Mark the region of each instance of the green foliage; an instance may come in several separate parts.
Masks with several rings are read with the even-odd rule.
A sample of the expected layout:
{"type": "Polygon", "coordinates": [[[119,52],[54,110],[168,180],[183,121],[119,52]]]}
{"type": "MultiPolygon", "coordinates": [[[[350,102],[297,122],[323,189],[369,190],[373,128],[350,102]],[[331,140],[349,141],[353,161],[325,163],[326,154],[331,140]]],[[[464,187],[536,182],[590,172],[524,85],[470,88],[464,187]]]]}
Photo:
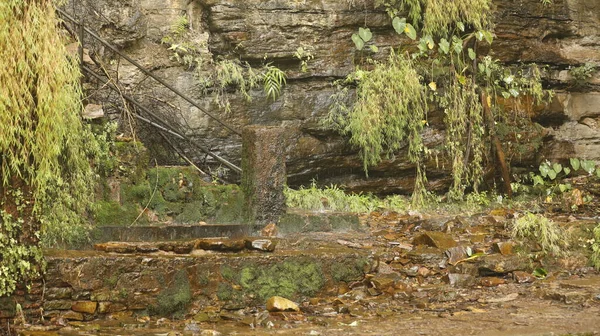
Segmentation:
{"type": "Polygon", "coordinates": [[[185,270],[178,270],[175,274],[171,283],[158,294],[156,304],[149,307],[150,313],[163,316],[175,315],[179,317],[184,313],[187,306],[192,300],[192,292],[189,280],[185,270]]]}
{"type": "Polygon", "coordinates": [[[301,63],[300,67],[302,72],[307,72],[308,70],[308,62],[314,59],[314,55],[307,48],[300,46],[300,48],[299,46],[294,54],[294,57],[301,61],[301,63]]]}
{"type": "Polygon", "coordinates": [[[408,13],[408,17],[414,27],[422,30],[424,34],[435,36],[443,36],[448,34],[452,28],[461,25],[464,27],[466,25],[471,27],[475,30],[489,30],[492,26],[491,0],[464,0],[460,1],[450,0],[376,0],[376,5],[385,7],[392,19],[400,14],[408,13]]]}
{"type": "Polygon", "coordinates": [[[284,72],[278,68],[271,65],[266,65],[266,71],[262,77],[263,83],[263,89],[267,96],[267,98],[271,98],[272,100],[276,100],[280,96],[281,92],[281,88],[286,84],[286,76],[284,72]]]}
{"type": "Polygon", "coordinates": [[[591,241],[591,248],[592,252],[590,258],[590,262],[591,260],[592,264],[596,269],[600,270],[600,224],[594,228],[593,233],[593,238],[591,241]]]}
{"type": "Polygon", "coordinates": [[[171,34],[175,36],[175,37],[179,37],[183,35],[187,30],[189,27],[189,22],[187,16],[183,15],[181,16],[180,16],[172,23],[171,28],[171,34]]]}
{"type": "Polygon", "coordinates": [[[2,227],[0,234],[0,297],[11,294],[16,289],[16,285],[32,280],[40,275],[40,270],[39,265],[43,265],[42,252],[40,247],[20,244],[19,240],[23,230],[24,220],[19,218],[14,218],[3,210],[0,210],[0,216],[2,227]]]}
{"type": "Polygon", "coordinates": [[[515,220],[512,230],[512,237],[517,240],[521,240],[533,244],[539,244],[543,252],[556,256],[562,255],[567,239],[567,233],[557,224],[551,220],[543,216],[530,213],[526,213],[521,217],[515,220]]]}
{"type": "MultiPolygon", "coordinates": [[[[173,22],[169,33],[160,41],[168,46],[168,50],[173,51],[172,59],[185,66],[189,69],[194,69],[205,94],[215,93],[215,103],[221,108],[228,112],[232,109],[227,91],[233,88],[237,89],[247,101],[251,100],[250,91],[257,88],[261,82],[267,98],[277,99],[281,92],[282,87],[286,84],[286,74],[278,68],[270,64],[266,64],[260,69],[254,69],[248,63],[233,59],[227,59],[213,60],[213,56],[207,49],[205,45],[194,44],[192,33],[187,16],[181,16],[173,22]]],[[[302,62],[304,69],[307,60],[312,59],[312,54],[298,54],[302,62]]]]}
{"type": "MultiPolygon", "coordinates": [[[[416,164],[419,172],[424,147],[421,134],[426,118],[427,106],[425,89],[419,81],[420,77],[414,68],[410,59],[401,54],[392,53],[386,63],[375,63],[374,68],[370,71],[357,70],[351,80],[357,81],[357,100],[351,110],[334,104],[330,112],[329,119],[336,122],[336,126],[342,133],[350,135],[350,142],[359,148],[365,171],[371,166],[379,163],[384,155],[389,157],[408,144],[408,157],[411,162],[416,164]]],[[[418,183],[415,187],[415,195],[421,193],[418,183]]]]}
{"type": "Polygon", "coordinates": [[[397,195],[388,197],[384,199],[380,199],[372,195],[358,194],[349,194],[339,187],[332,185],[322,189],[318,188],[314,180],[309,188],[302,187],[296,190],[287,187],[283,190],[286,197],[286,205],[291,208],[295,208],[318,211],[324,210],[345,211],[360,213],[369,213],[379,208],[383,208],[397,211],[406,210],[409,206],[409,202],[404,198],[397,195]]]}
{"type": "Polygon", "coordinates": [[[247,101],[251,101],[250,91],[257,88],[261,82],[266,96],[274,100],[278,98],[284,85],[286,84],[286,76],[284,72],[278,68],[269,64],[265,65],[259,70],[252,68],[248,63],[235,60],[225,60],[218,61],[214,64],[213,71],[198,73],[204,93],[208,93],[211,89],[215,94],[215,102],[226,111],[230,111],[230,102],[228,97],[227,90],[234,87],[240,92],[247,101]]]}
{"type": "Polygon", "coordinates": [[[244,267],[240,273],[240,284],[243,289],[256,295],[259,299],[264,300],[274,295],[290,298],[294,298],[300,296],[309,297],[315,295],[323,286],[325,282],[321,265],[309,259],[299,258],[290,258],[283,262],[275,264],[267,269],[262,266],[252,266],[244,267]]]}
{"type": "Polygon", "coordinates": [[[369,263],[367,259],[363,258],[359,258],[352,262],[346,260],[343,262],[332,262],[330,266],[330,270],[333,280],[340,281],[349,282],[362,280],[364,278],[365,268],[369,263]]]}
{"type": "Polygon", "coordinates": [[[52,1],[35,2],[19,0],[9,0],[0,2],[0,83],[0,124],[2,128],[0,135],[0,170],[3,207],[1,235],[6,238],[2,251],[7,255],[2,259],[0,268],[6,271],[1,277],[0,295],[8,293],[14,288],[11,284],[26,276],[28,272],[35,276],[36,270],[35,264],[41,260],[37,247],[20,244],[33,244],[39,236],[47,244],[57,244],[84,236],[88,228],[83,217],[90,210],[95,184],[95,175],[90,165],[90,159],[99,160],[98,151],[102,150],[90,130],[83,125],[80,114],[82,109],[79,67],[75,58],[69,56],[64,45],[52,1]],[[14,213],[8,205],[15,202],[28,202],[27,207],[14,213]],[[23,192],[19,195],[9,195],[5,190],[16,188],[23,192]],[[22,241],[23,237],[30,237],[28,242],[22,241]],[[19,230],[23,230],[22,235],[16,235],[19,230]]]}
{"type": "MultiPolygon", "coordinates": [[[[538,169],[539,173],[530,172],[521,182],[527,181],[531,183],[534,191],[544,196],[550,196],[554,194],[560,194],[572,190],[572,184],[564,182],[565,178],[571,175],[572,172],[577,172],[581,169],[591,176],[595,172],[598,177],[600,177],[599,172],[594,161],[590,160],[584,160],[576,158],[569,158],[570,167],[555,162],[545,161],[540,164],[538,169]]],[[[533,191],[528,187],[518,183],[514,183],[514,188],[516,192],[523,192],[527,193],[533,191]]]]}
{"type": "Polygon", "coordinates": [[[569,73],[572,77],[571,81],[572,85],[576,87],[580,87],[586,84],[588,80],[592,77],[597,68],[596,64],[590,63],[586,63],[578,67],[570,68],[569,73]]]}
{"type": "Polygon", "coordinates": [[[371,41],[373,35],[372,34],[369,28],[364,28],[360,27],[358,33],[353,34],[351,37],[352,40],[355,44],[356,49],[361,50],[364,48],[365,44],[371,41]]]}
{"type": "Polygon", "coordinates": [[[221,223],[232,223],[239,222],[243,209],[243,195],[237,185],[208,185],[203,181],[195,170],[189,167],[159,167],[132,173],[143,177],[132,181],[123,178],[120,187],[120,199],[121,203],[108,200],[97,201],[94,216],[97,226],[118,226],[131,225],[138,216],[136,224],[147,224],[151,219],[147,214],[152,213],[158,220],[168,222],[173,221],[177,223],[197,223],[201,221],[213,221],[221,223]],[[146,211],[140,216],[141,211],[147,207],[146,211]]]}
{"type": "MultiPolygon", "coordinates": [[[[491,147],[486,145],[486,137],[497,137],[501,140],[515,138],[517,141],[506,141],[508,149],[518,151],[530,151],[537,143],[533,126],[528,128],[525,118],[510,116],[505,112],[513,107],[514,112],[531,109],[534,102],[539,104],[550,95],[542,89],[540,69],[535,64],[508,68],[490,56],[478,55],[477,45],[493,43],[491,0],[458,1],[442,0],[380,0],[375,3],[384,6],[392,19],[392,26],[398,34],[418,41],[418,45],[398,46],[386,62],[378,62],[368,59],[343,84],[356,86],[356,102],[350,104],[351,93],[347,87],[338,86],[339,91],[331,97],[333,101],[327,121],[329,125],[350,137],[350,142],[360,149],[365,171],[385,158],[391,157],[401,149],[407,148],[409,161],[416,165],[416,177],[412,204],[422,203],[425,196],[426,177],[423,163],[433,156],[438,164],[438,154],[443,154],[443,164],[451,162],[453,182],[448,194],[449,200],[461,200],[466,190],[471,187],[476,193],[483,174],[486,157],[491,147]],[[429,149],[424,145],[421,135],[427,125],[427,111],[431,109],[443,110],[444,117],[445,142],[443,148],[429,149]],[[485,105],[489,110],[494,122],[484,122],[485,105]],[[518,140],[524,127],[529,131],[526,139],[518,140]],[[407,14],[412,24],[398,14],[407,14]]],[[[361,28],[351,38],[359,50],[374,37],[368,28],[361,28]]]]}

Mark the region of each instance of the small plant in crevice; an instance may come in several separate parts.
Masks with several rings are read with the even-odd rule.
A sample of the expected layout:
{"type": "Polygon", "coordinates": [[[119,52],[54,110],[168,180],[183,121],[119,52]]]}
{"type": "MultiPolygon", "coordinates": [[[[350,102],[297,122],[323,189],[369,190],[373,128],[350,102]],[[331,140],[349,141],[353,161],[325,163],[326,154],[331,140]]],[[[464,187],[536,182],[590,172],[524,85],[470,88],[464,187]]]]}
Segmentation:
{"type": "Polygon", "coordinates": [[[584,86],[593,75],[598,68],[598,66],[592,63],[588,62],[580,66],[571,68],[568,73],[571,75],[571,85],[575,87],[580,87],[584,86]]]}
{"type": "Polygon", "coordinates": [[[568,234],[555,222],[541,215],[529,213],[526,213],[514,221],[511,233],[513,239],[531,245],[528,247],[533,248],[537,245],[543,252],[555,256],[562,256],[568,240],[568,234]]]}
{"type": "Polygon", "coordinates": [[[593,266],[598,270],[600,270],[600,224],[598,224],[593,230],[593,237],[590,241],[591,245],[590,244],[591,251],[590,260],[593,266]]]}
{"type": "Polygon", "coordinates": [[[294,57],[300,61],[301,62],[300,66],[301,72],[303,72],[304,73],[308,71],[308,62],[314,59],[314,55],[312,53],[309,49],[302,46],[299,46],[294,54],[294,57]]]}
{"type": "MultiPolygon", "coordinates": [[[[195,32],[190,27],[187,17],[185,15],[178,18],[172,25],[169,33],[161,39],[161,43],[168,45],[168,49],[173,53],[171,59],[183,65],[189,70],[193,70],[199,81],[203,94],[213,94],[216,105],[227,112],[231,112],[231,104],[228,92],[235,91],[240,92],[246,101],[252,101],[250,91],[259,88],[261,83],[266,97],[275,100],[281,95],[281,91],[286,82],[286,76],[284,72],[270,63],[265,63],[259,68],[253,68],[249,63],[238,59],[216,58],[208,49],[205,41],[199,43],[194,41],[195,32]]],[[[303,54],[303,62],[311,58],[312,54],[303,54]]]]}

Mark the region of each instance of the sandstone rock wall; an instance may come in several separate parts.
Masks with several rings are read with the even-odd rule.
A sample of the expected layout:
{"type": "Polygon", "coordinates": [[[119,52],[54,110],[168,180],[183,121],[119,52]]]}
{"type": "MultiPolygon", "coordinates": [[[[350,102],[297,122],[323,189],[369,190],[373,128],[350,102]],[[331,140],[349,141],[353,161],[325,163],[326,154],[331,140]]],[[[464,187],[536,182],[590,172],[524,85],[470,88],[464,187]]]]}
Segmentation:
{"type": "MultiPolygon", "coordinates": [[[[388,46],[399,42],[385,13],[374,8],[372,0],[133,0],[73,0],[65,9],[85,19],[86,23],[133,58],[200,103],[206,109],[237,129],[249,124],[277,125],[289,127],[288,184],[295,185],[307,182],[314,178],[324,184],[334,183],[346,185],[351,190],[382,193],[411,192],[414,170],[401,153],[371,170],[368,179],[364,177],[361,160],[340,136],[323,128],[321,120],[327,113],[333,88],[332,81],[343,77],[353,69],[354,61],[365,56],[355,50],[350,36],[360,26],[370,27],[383,56],[388,46]],[[204,95],[200,90],[197,75],[173,59],[173,54],[161,41],[181,15],[188,18],[191,31],[190,40],[200,52],[216,57],[237,58],[256,66],[270,61],[288,74],[288,83],[282,96],[276,101],[267,100],[260,90],[252,91],[253,101],[247,102],[235,93],[229,93],[233,111],[226,113],[216,106],[211,95],[204,95]],[[300,71],[300,60],[293,56],[299,46],[307,50],[315,57],[308,64],[307,72],[300,71]]],[[[527,150],[525,155],[512,158],[515,165],[530,166],[545,158],[556,160],[572,157],[600,160],[600,141],[597,124],[600,113],[600,75],[596,71],[586,87],[572,87],[569,68],[589,62],[600,64],[600,2],[585,0],[554,0],[553,6],[545,7],[537,0],[497,0],[496,4],[496,40],[491,53],[506,63],[537,62],[550,66],[547,84],[557,90],[556,100],[533,117],[548,130],[541,150],[527,150]]],[[[153,104],[170,103],[174,122],[186,125],[186,132],[231,161],[240,163],[241,138],[224,130],[194,107],[145,77],[136,69],[96,44],[91,53],[105,61],[128,91],[153,104]]],[[[428,172],[431,189],[444,189],[449,183],[448,170],[431,163],[428,172]]],[[[426,132],[426,142],[433,146],[443,141],[443,130],[434,115],[426,132]]]]}

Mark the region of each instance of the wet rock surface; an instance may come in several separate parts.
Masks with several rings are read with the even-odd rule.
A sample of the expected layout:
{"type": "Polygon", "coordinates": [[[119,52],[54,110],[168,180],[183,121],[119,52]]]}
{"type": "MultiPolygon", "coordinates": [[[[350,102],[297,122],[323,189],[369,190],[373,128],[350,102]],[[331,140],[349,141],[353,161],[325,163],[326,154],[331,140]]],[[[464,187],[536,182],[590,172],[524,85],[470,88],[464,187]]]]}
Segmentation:
{"type": "MultiPolygon", "coordinates": [[[[316,176],[322,185],[345,184],[349,190],[381,193],[410,192],[414,184],[414,166],[407,161],[406,149],[370,170],[370,179],[365,178],[359,156],[338,134],[322,127],[320,121],[328,112],[333,92],[332,80],[346,77],[354,68],[353,58],[357,58],[351,36],[359,27],[368,26],[373,31],[380,57],[386,57],[389,46],[401,42],[391,27],[389,18],[383,9],[374,9],[374,1],[273,1],[251,0],[146,1],[86,0],[65,5],[68,11],[76,10],[78,19],[83,17],[87,25],[131,57],[189,96],[236,130],[252,124],[286,126],[291,140],[287,151],[288,183],[293,186],[306,185],[316,176]],[[249,93],[256,99],[249,103],[239,94],[231,93],[230,98],[233,113],[224,112],[215,102],[215,94],[206,94],[199,88],[197,76],[185,66],[175,61],[173,51],[161,42],[182,15],[187,16],[192,36],[188,42],[199,52],[229,59],[239,59],[258,65],[265,59],[287,72],[288,82],[281,98],[273,102],[258,90],[249,93]],[[299,46],[313,54],[306,73],[299,70],[301,60],[293,56],[299,46]]],[[[569,68],[600,61],[599,3],[591,0],[558,0],[545,7],[539,0],[497,1],[495,5],[496,38],[491,52],[494,57],[510,64],[537,62],[549,66],[546,83],[557,89],[556,99],[542,111],[536,111],[532,118],[546,128],[541,151],[532,147],[514,155],[513,165],[529,166],[541,157],[553,160],[567,160],[572,157],[600,158],[600,148],[597,129],[600,73],[596,70],[585,89],[573,88],[569,68]]],[[[241,156],[241,140],[182,99],[149,80],[133,66],[119,61],[106,49],[92,43],[89,48],[92,55],[104,59],[107,67],[127,90],[152,107],[177,106],[164,118],[188,125],[193,137],[233,163],[239,164],[241,156]]],[[[423,140],[431,148],[443,144],[444,134],[441,112],[433,112],[423,140]]],[[[430,190],[443,190],[451,183],[446,170],[431,162],[427,162],[430,190]]],[[[154,154],[166,163],[174,160],[154,148],[154,154]]],[[[146,143],[163,141],[146,133],[146,143]]],[[[105,114],[114,115],[119,113],[105,104],[105,114]]]]}
{"type": "MultiPolygon", "coordinates": [[[[507,232],[511,215],[493,210],[488,213],[462,216],[463,225],[456,224],[456,217],[376,212],[361,218],[361,231],[293,233],[278,239],[274,251],[248,249],[249,246],[269,247],[274,238],[216,239],[200,239],[193,242],[157,242],[158,251],[153,251],[146,242],[142,252],[133,242],[99,251],[47,251],[49,265],[42,308],[45,319],[34,326],[20,326],[23,335],[47,335],[77,333],[108,335],[128,334],[133,335],[165,334],[180,335],[262,335],[272,334],[301,335],[395,335],[399,330],[408,335],[437,334],[461,334],[489,335],[594,332],[600,328],[597,316],[600,312],[600,274],[579,264],[551,266],[544,261],[519,252],[505,253],[504,243],[519,248],[507,232]],[[448,225],[439,227],[448,232],[441,235],[459,246],[413,244],[417,238],[437,236],[440,232],[424,231],[418,224],[424,220],[455,224],[448,230],[448,225]],[[199,254],[194,249],[201,246],[216,248],[199,254]],[[547,276],[539,278],[539,267],[547,267],[547,276]],[[474,232],[483,236],[474,243],[470,241],[474,232]],[[170,251],[160,250],[160,246],[173,246],[170,251]]],[[[41,302],[42,286],[34,284],[32,294],[24,294],[22,304],[30,320],[39,319],[35,302],[41,302]]],[[[577,228],[578,220],[571,218],[567,225],[577,228]]]]}

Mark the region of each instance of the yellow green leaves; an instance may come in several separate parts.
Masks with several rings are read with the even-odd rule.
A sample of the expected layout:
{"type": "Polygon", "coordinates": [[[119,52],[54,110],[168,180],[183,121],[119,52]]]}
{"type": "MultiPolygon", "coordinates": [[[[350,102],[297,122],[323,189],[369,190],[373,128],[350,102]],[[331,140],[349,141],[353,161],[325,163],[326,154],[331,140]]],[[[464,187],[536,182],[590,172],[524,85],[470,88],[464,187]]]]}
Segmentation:
{"type": "Polygon", "coordinates": [[[471,60],[475,60],[476,56],[476,55],[475,51],[471,48],[468,48],[468,55],[471,60]]]}
{"type": "Polygon", "coordinates": [[[15,214],[15,219],[0,212],[0,228],[3,234],[0,238],[0,296],[10,292],[12,284],[20,282],[35,273],[37,264],[41,263],[41,250],[31,242],[20,241],[23,228],[28,235],[43,238],[43,232],[51,226],[59,224],[68,229],[61,232],[62,238],[84,221],[83,217],[91,204],[94,192],[95,176],[87,159],[96,157],[92,155],[95,139],[81,121],[81,95],[79,67],[75,59],[67,53],[58,20],[55,15],[54,1],[31,1],[11,0],[0,2],[0,99],[0,174],[5,187],[15,176],[31,188],[27,193],[17,188],[12,188],[15,192],[8,196],[12,202],[23,204],[26,200],[33,208],[33,212],[15,214]],[[60,215],[65,217],[58,221],[56,207],[61,207],[60,215]],[[42,225],[42,237],[38,230],[42,225]]]}
{"type": "Polygon", "coordinates": [[[405,34],[411,39],[414,40],[416,39],[417,35],[415,28],[411,24],[406,22],[406,18],[404,18],[394,17],[393,22],[392,20],[392,25],[395,31],[400,35],[405,34]]]}
{"type": "Polygon", "coordinates": [[[444,38],[442,38],[439,43],[439,51],[444,54],[448,54],[450,49],[450,43],[444,38]]]}
{"type": "Polygon", "coordinates": [[[369,28],[364,28],[360,27],[359,30],[358,34],[353,34],[351,38],[355,45],[358,50],[362,50],[364,47],[364,45],[372,39],[372,34],[369,28]]]}
{"type": "Polygon", "coordinates": [[[279,96],[281,92],[281,89],[286,82],[286,76],[284,72],[275,66],[267,65],[266,67],[267,71],[263,76],[263,89],[267,96],[267,97],[275,101],[279,96]]]}
{"type": "Polygon", "coordinates": [[[570,162],[571,166],[575,172],[576,171],[579,170],[580,166],[580,160],[577,158],[570,158],[570,162]]]}
{"type": "Polygon", "coordinates": [[[481,42],[481,41],[485,40],[488,44],[492,44],[493,40],[493,34],[491,31],[483,30],[479,30],[481,31],[477,31],[475,34],[476,39],[481,42]]]}

